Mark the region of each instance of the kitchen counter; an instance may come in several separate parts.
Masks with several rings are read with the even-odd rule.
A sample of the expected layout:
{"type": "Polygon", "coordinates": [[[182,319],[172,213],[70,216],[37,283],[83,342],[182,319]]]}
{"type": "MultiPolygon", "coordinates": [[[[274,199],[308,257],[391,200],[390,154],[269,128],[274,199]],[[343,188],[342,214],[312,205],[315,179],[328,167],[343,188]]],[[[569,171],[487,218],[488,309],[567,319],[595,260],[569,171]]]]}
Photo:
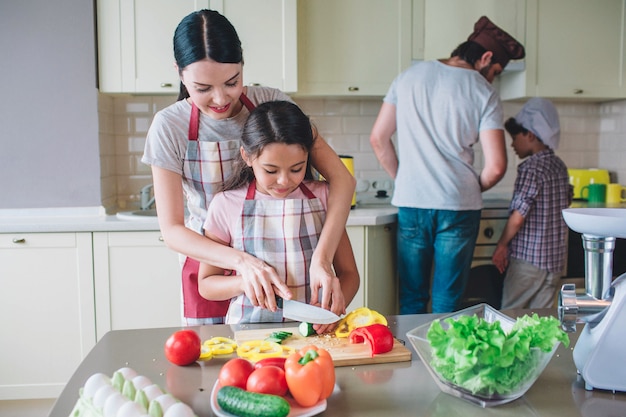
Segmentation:
{"type": "MultiPolygon", "coordinates": [[[[115,215],[105,215],[103,209],[97,208],[64,208],[57,209],[0,210],[0,233],[79,232],[144,231],[159,231],[159,225],[156,217],[139,217],[135,220],[120,219],[115,215]]],[[[376,207],[356,208],[350,211],[346,226],[371,226],[395,223],[398,210],[392,206],[376,207]]]]}
{"type": "MultiPolygon", "coordinates": [[[[522,398],[508,404],[485,409],[443,393],[438,388],[408,341],[407,345],[412,350],[412,360],[408,362],[340,367],[336,368],[337,388],[330,398],[324,416],[415,416],[462,417],[503,416],[527,417],[536,416],[587,416],[591,417],[626,416],[626,393],[613,393],[605,391],[586,391],[576,372],[572,357],[572,350],[577,336],[570,333],[571,343],[569,348],[560,346],[551,361],[537,381],[522,398]]],[[[131,367],[194,408],[198,417],[213,416],[210,406],[210,393],[222,364],[228,359],[214,359],[201,364],[181,367],[170,364],[164,357],[163,346],[168,336],[178,328],[149,329],[113,331],[106,334],[78,367],[51,411],[50,417],[68,417],[78,397],[78,391],[90,375],[100,371],[110,376],[120,367],[131,367]]],[[[389,326],[399,339],[406,339],[406,332],[436,316],[424,314],[420,315],[388,316],[389,326]]],[[[237,324],[195,327],[203,341],[214,336],[233,336],[234,331],[241,329],[237,324]]],[[[520,316],[531,311],[525,310],[506,311],[510,316],[520,316]]],[[[273,324],[246,325],[245,328],[277,327],[273,324]]],[[[555,314],[555,310],[538,310],[539,315],[555,314]]]]}

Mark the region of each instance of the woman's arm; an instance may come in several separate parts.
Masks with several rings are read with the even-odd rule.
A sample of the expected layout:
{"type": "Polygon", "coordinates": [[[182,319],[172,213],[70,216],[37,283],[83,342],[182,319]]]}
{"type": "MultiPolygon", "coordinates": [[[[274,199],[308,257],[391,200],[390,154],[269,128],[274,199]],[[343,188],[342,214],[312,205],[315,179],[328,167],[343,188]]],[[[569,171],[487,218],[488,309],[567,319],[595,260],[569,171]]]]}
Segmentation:
{"type": "MultiPolygon", "coordinates": [[[[187,228],[184,223],[184,207],[182,181],[181,175],[172,171],[152,166],[155,199],[158,212],[159,226],[165,242],[171,249],[175,251],[204,263],[223,269],[236,270],[242,277],[246,288],[253,288],[259,285],[258,282],[271,282],[275,292],[283,298],[290,299],[292,295],[286,284],[281,281],[273,268],[257,258],[249,254],[215,242],[187,228]]],[[[260,306],[276,311],[276,301],[273,294],[268,293],[267,297],[258,297],[252,294],[245,293],[253,301],[258,300],[260,306]]]]}
{"type": "Polygon", "coordinates": [[[332,270],[332,262],[342,237],[350,210],[353,195],[356,185],[356,180],[350,173],[337,155],[322,137],[318,135],[311,153],[312,164],[322,174],[329,184],[328,208],[325,223],[312,259],[310,268],[312,303],[318,303],[324,308],[329,309],[336,292],[332,285],[332,281],[335,276],[332,270]],[[322,288],[322,299],[318,300],[318,290],[322,288]]]}

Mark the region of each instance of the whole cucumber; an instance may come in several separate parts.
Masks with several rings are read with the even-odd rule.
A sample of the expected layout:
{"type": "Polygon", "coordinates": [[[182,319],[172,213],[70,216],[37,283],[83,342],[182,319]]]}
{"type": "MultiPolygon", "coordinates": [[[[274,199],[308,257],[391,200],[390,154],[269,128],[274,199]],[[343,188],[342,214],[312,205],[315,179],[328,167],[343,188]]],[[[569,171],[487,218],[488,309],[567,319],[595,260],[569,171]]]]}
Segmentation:
{"type": "Polygon", "coordinates": [[[232,386],[225,386],[220,388],[217,394],[217,403],[223,410],[231,414],[241,417],[286,417],[290,411],[290,404],[283,398],[276,395],[258,393],[246,391],[240,388],[232,386]]]}

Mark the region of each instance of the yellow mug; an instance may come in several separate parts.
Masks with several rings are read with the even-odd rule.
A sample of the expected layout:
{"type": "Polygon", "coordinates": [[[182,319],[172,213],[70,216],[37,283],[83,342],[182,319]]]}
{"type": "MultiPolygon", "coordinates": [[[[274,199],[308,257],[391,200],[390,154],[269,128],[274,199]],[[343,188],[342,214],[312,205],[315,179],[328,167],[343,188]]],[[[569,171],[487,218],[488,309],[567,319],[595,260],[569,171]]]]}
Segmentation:
{"type": "Polygon", "coordinates": [[[612,184],[607,184],[606,195],[606,202],[610,204],[617,204],[621,203],[626,202],[626,188],[620,184],[614,183],[610,183],[612,184]]]}

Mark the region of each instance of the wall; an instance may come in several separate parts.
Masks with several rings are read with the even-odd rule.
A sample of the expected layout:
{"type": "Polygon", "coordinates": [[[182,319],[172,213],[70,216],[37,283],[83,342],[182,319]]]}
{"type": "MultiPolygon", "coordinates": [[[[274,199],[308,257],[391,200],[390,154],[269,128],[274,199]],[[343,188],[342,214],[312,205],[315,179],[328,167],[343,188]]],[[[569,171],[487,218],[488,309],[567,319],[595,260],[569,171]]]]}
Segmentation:
{"type": "MultiPolygon", "coordinates": [[[[120,208],[137,208],[140,188],[151,182],[150,170],[140,162],[146,135],[153,113],[175,101],[175,96],[100,96],[100,119],[107,122],[101,126],[103,191],[103,203],[110,212],[120,208]]],[[[583,168],[602,167],[612,171],[613,180],[626,183],[626,165],[622,163],[626,156],[626,101],[601,104],[589,103],[556,103],[562,126],[561,144],[557,153],[570,168],[583,168]]],[[[296,101],[312,119],[323,136],[338,153],[354,155],[355,173],[359,181],[359,192],[375,181],[389,178],[379,165],[369,145],[369,134],[380,107],[381,99],[300,99],[296,101]]],[[[510,147],[510,139],[507,134],[507,148],[509,164],[506,176],[496,187],[484,195],[495,198],[510,198],[516,174],[516,167],[520,161],[510,147]]],[[[505,117],[515,116],[523,104],[508,102],[504,104],[505,117]]],[[[482,165],[480,146],[476,146],[476,168],[480,169],[482,165]]]]}
{"type": "Polygon", "coordinates": [[[45,0],[0,1],[0,55],[2,59],[0,70],[0,90],[3,98],[0,102],[0,209],[79,207],[99,208],[101,203],[99,150],[98,145],[98,119],[93,8],[92,1],[78,0],[51,1],[45,0]]]}

